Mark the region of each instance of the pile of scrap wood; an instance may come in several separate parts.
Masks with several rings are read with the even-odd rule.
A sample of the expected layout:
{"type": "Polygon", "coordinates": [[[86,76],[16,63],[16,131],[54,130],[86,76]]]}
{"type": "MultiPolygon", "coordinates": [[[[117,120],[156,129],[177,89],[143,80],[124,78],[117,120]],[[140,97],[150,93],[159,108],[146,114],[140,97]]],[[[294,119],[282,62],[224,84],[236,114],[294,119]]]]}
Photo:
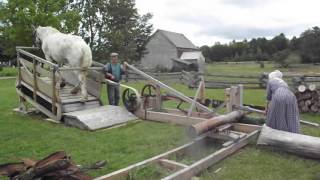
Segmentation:
{"type": "Polygon", "coordinates": [[[39,179],[44,180],[48,179],[53,180],[89,180],[94,179],[84,172],[93,169],[97,169],[103,167],[106,163],[103,161],[97,163],[89,167],[81,168],[76,165],[72,162],[70,157],[66,155],[66,153],[62,151],[58,152],[54,153],[41,160],[37,161],[29,159],[23,159],[23,162],[13,163],[9,163],[0,165],[0,176],[6,176],[13,180],[26,180],[39,179]]]}
{"type": "Polygon", "coordinates": [[[319,113],[320,111],[320,98],[319,100],[320,94],[320,90],[316,88],[316,85],[312,84],[308,86],[302,85],[299,86],[297,91],[295,94],[297,98],[298,102],[299,110],[304,113],[310,112],[313,113],[319,113]]]}

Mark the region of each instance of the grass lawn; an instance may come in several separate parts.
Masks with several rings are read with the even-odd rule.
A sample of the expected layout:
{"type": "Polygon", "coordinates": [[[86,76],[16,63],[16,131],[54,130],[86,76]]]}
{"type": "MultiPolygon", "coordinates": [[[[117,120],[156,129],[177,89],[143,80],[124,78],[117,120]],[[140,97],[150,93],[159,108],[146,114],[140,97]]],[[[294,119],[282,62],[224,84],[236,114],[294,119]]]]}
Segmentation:
{"type": "Polygon", "coordinates": [[[0,77],[5,77],[16,76],[17,74],[17,69],[12,67],[3,67],[2,70],[0,68],[0,77]]]}
{"type": "MultiPolygon", "coordinates": [[[[37,159],[45,156],[55,151],[64,150],[79,164],[89,164],[101,160],[107,160],[110,165],[100,170],[92,172],[91,175],[96,176],[102,175],[124,167],[176,147],[187,142],[183,127],[167,124],[143,121],[134,122],[122,127],[92,132],[88,132],[48,122],[42,120],[45,116],[37,115],[22,115],[12,111],[18,104],[18,100],[14,86],[14,80],[0,80],[0,160],[0,164],[8,162],[12,162],[19,161],[19,158],[28,157],[37,159]]],[[[320,179],[320,162],[299,157],[270,149],[263,149],[253,144],[251,144],[230,157],[207,170],[201,174],[201,179],[238,179],[242,180],[253,179],[273,180],[278,179],[320,179]]],[[[265,94],[264,90],[245,90],[244,99],[245,103],[264,105],[265,101],[265,94]]],[[[221,68],[209,66],[213,73],[214,69],[226,72],[234,72],[236,68],[239,73],[255,71],[261,71],[258,64],[255,67],[239,65],[237,68],[229,65],[219,65],[221,68]],[[224,67],[224,71],[219,69],[224,67]]],[[[222,89],[216,90],[207,90],[206,96],[212,98],[223,99],[224,93],[222,89]]],[[[173,87],[190,96],[194,95],[196,89],[189,89],[183,85],[177,84],[172,84],[173,87]]],[[[320,137],[320,129],[306,126],[303,126],[303,133],[320,137]]],[[[320,123],[320,115],[302,115],[302,119],[320,123]]],[[[128,84],[141,90],[143,83],[137,82],[128,84]]],[[[151,170],[147,170],[145,177],[136,179],[152,179],[150,175],[151,170]]],[[[167,106],[175,107],[174,103],[168,103],[167,106]]]]}

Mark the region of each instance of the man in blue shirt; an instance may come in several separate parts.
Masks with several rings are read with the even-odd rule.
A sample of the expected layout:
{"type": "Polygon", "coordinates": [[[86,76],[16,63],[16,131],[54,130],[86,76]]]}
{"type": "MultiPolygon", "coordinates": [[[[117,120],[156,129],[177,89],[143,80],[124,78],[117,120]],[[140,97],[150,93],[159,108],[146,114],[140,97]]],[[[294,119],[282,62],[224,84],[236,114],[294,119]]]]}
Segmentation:
{"type": "MultiPolygon", "coordinates": [[[[104,67],[105,74],[106,78],[117,83],[119,83],[120,82],[122,78],[122,74],[124,74],[124,66],[123,68],[119,62],[118,64],[118,53],[111,53],[111,63],[107,63],[104,67]]],[[[119,105],[120,93],[120,89],[119,85],[115,85],[107,84],[107,89],[109,104],[112,105],[118,106],[119,105]]]]}

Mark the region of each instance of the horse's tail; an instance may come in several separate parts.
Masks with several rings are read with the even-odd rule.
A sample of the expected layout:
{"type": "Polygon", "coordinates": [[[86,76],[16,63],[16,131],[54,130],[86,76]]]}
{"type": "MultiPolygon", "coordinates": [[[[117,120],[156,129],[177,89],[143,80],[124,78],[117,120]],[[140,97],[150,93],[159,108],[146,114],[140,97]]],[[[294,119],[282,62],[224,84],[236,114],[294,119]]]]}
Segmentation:
{"type": "Polygon", "coordinates": [[[90,67],[92,64],[92,54],[91,50],[89,46],[85,46],[81,49],[82,51],[82,59],[81,63],[82,61],[81,67],[86,68],[86,67],[90,67]]]}

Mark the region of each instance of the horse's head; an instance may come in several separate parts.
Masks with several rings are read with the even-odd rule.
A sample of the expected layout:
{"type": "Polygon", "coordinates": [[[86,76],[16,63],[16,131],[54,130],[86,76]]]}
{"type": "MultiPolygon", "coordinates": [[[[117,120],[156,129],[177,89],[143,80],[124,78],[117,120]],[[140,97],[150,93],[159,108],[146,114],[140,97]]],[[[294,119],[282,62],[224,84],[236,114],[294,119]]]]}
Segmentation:
{"type": "Polygon", "coordinates": [[[42,42],[40,38],[38,30],[39,32],[39,28],[42,28],[39,26],[40,27],[36,27],[32,26],[32,37],[34,46],[39,47],[41,47],[41,44],[42,42]]]}
{"type": "Polygon", "coordinates": [[[33,37],[34,45],[38,47],[41,47],[41,45],[44,40],[44,38],[45,38],[51,35],[51,34],[58,33],[60,32],[56,29],[50,26],[43,27],[39,26],[37,28],[33,28],[33,37]]]}

